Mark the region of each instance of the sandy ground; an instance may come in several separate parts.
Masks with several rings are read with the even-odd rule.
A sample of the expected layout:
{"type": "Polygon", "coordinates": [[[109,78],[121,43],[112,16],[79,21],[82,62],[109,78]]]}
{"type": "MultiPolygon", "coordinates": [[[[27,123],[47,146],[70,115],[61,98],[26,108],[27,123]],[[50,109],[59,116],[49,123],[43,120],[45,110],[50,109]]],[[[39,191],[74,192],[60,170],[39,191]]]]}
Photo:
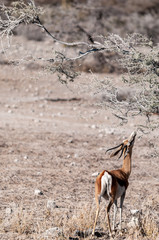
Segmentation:
{"type": "MultiPolygon", "coordinates": [[[[61,216],[68,215],[68,218],[80,210],[86,205],[92,205],[95,209],[94,192],[94,187],[95,177],[91,177],[94,172],[99,172],[105,169],[113,169],[122,166],[122,159],[112,158],[105,154],[105,150],[118,144],[124,139],[133,131],[137,129],[137,124],[143,123],[144,118],[140,117],[136,117],[124,125],[120,125],[120,120],[112,115],[111,110],[102,108],[95,104],[101,100],[93,95],[91,91],[87,91],[92,74],[82,74],[75,83],[70,83],[68,87],[58,82],[56,74],[45,73],[38,69],[31,68],[29,64],[23,64],[18,67],[1,63],[0,70],[0,163],[1,167],[0,186],[0,239],[44,239],[42,234],[49,228],[56,226],[54,220],[56,210],[61,216]],[[46,217],[47,213],[47,204],[48,200],[54,200],[58,206],[53,213],[46,217]],[[30,230],[25,230],[25,223],[30,219],[30,230]],[[37,188],[41,191],[42,195],[34,195],[37,188]],[[19,208],[18,213],[14,210],[19,208]],[[36,224],[36,231],[34,228],[36,224]]],[[[157,130],[146,135],[139,131],[137,137],[133,151],[132,162],[132,172],[130,178],[130,183],[124,204],[123,223],[124,228],[127,229],[127,225],[131,219],[130,209],[151,210],[155,219],[159,211],[159,180],[158,176],[159,164],[159,160],[158,155],[159,151],[158,136],[157,130]]],[[[128,239],[129,234],[127,234],[120,239],[128,239]]],[[[113,75],[114,81],[118,81],[118,76],[113,75]]],[[[97,229],[103,231],[102,227],[98,224],[97,229]]],[[[108,239],[106,235],[97,239],[108,239]]],[[[98,78],[104,78],[99,73],[98,78]]],[[[52,237],[47,237],[47,239],[55,239],[52,237]]],[[[29,45],[33,46],[33,42],[29,45]]],[[[40,52],[40,44],[38,48],[40,52]]],[[[154,117],[158,120],[157,116],[154,117]]]]}

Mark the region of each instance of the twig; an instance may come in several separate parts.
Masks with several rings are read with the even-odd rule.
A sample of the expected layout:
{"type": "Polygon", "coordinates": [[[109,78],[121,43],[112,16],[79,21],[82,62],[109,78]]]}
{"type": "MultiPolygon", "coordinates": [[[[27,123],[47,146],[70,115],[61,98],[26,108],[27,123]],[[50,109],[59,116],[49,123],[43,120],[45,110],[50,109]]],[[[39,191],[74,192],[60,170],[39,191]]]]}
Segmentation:
{"type": "Polygon", "coordinates": [[[114,113],[113,114],[114,116],[122,120],[123,122],[127,123],[129,121],[127,119],[114,113]]]}
{"type": "Polygon", "coordinates": [[[35,24],[43,29],[52,39],[61,44],[68,46],[77,46],[84,45],[89,47],[94,48],[98,46],[102,45],[102,44],[98,42],[93,42],[96,44],[91,44],[84,42],[73,42],[71,43],[59,40],[52,34],[48,31],[48,30],[41,22],[39,16],[37,16],[34,21],[35,24]]]}

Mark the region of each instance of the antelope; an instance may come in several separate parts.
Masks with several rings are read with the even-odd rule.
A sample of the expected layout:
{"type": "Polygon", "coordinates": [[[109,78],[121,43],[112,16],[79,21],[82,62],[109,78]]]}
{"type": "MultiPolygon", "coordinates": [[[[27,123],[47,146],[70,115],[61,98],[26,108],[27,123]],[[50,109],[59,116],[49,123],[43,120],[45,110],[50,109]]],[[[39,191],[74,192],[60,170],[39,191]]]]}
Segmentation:
{"type": "Polygon", "coordinates": [[[93,236],[95,233],[95,229],[100,208],[101,197],[102,197],[106,200],[109,200],[106,210],[108,226],[110,237],[112,234],[110,223],[109,212],[112,205],[114,204],[113,230],[115,230],[115,226],[117,209],[117,201],[119,197],[120,199],[120,231],[122,231],[122,210],[123,204],[125,197],[126,191],[129,184],[128,181],[131,171],[131,162],[132,150],[134,143],[136,135],[136,132],[132,132],[128,139],[124,140],[122,143],[115,147],[108,149],[106,152],[116,149],[110,156],[111,157],[115,156],[120,153],[119,159],[123,154],[123,163],[122,168],[110,171],[106,170],[103,171],[97,176],[95,184],[95,198],[97,207],[95,220],[93,229],[92,234],[93,236]]]}

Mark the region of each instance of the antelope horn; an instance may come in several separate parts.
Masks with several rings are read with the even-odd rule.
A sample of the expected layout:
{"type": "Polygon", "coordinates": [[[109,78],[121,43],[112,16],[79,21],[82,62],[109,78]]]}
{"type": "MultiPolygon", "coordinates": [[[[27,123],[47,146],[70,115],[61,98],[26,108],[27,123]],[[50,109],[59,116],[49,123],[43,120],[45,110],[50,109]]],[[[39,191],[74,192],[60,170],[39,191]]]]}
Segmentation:
{"type": "Polygon", "coordinates": [[[111,150],[115,149],[121,146],[122,145],[124,144],[122,143],[117,146],[106,150],[106,153],[111,150]]]}
{"type": "Polygon", "coordinates": [[[122,149],[121,153],[118,159],[120,159],[122,155],[124,150],[127,146],[124,146],[122,149]]]}

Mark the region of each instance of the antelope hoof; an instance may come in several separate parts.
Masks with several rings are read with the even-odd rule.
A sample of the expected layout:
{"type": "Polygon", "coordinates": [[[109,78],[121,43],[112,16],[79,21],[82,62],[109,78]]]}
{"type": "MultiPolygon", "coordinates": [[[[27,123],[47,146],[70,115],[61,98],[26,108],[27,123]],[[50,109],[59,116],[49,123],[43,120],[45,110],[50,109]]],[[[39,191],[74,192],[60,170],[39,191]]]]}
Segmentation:
{"type": "Polygon", "coordinates": [[[113,236],[111,231],[109,234],[110,239],[113,239],[113,236]]]}
{"type": "Polygon", "coordinates": [[[93,237],[95,236],[95,231],[93,229],[91,236],[91,240],[92,238],[93,237]]]}
{"type": "Polygon", "coordinates": [[[119,235],[122,236],[123,235],[122,230],[120,230],[119,235]]]}

